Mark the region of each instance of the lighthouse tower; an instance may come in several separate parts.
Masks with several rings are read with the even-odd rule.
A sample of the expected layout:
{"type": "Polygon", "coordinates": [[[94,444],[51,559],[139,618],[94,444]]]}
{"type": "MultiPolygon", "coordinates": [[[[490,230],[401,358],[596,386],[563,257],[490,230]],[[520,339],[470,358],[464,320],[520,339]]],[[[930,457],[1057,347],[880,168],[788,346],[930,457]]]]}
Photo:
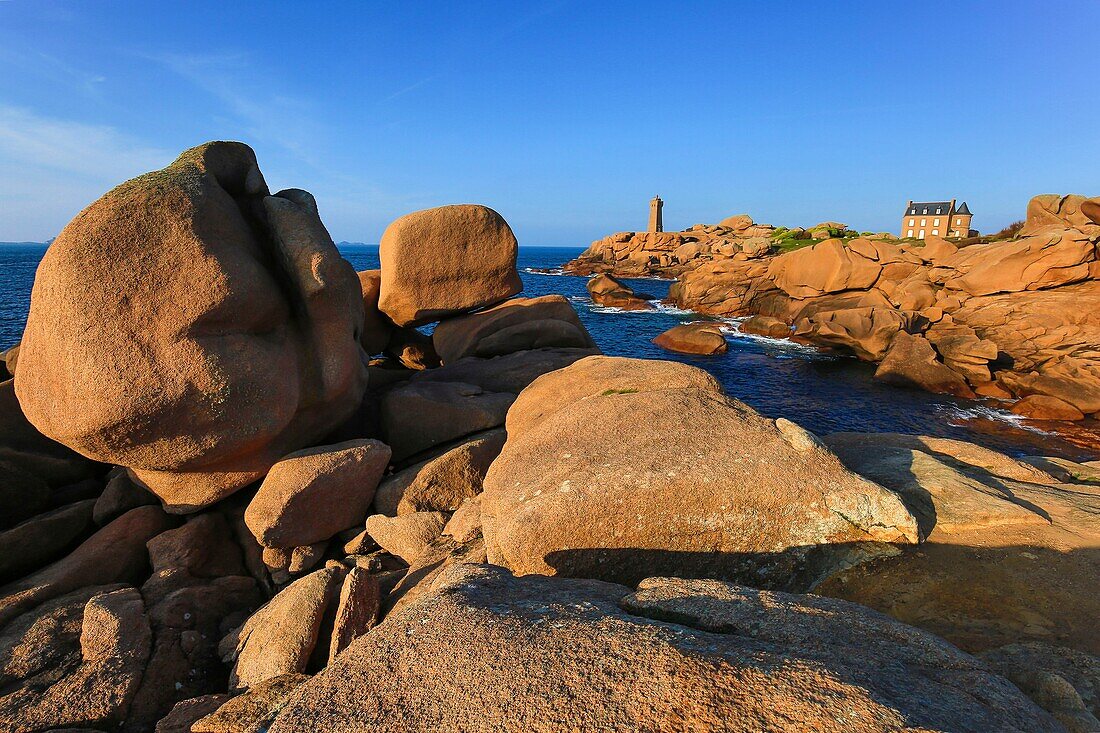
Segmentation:
{"type": "Polygon", "coordinates": [[[663,202],[659,195],[653,198],[650,202],[650,209],[648,229],[649,232],[663,232],[663,218],[662,214],[663,202]]]}

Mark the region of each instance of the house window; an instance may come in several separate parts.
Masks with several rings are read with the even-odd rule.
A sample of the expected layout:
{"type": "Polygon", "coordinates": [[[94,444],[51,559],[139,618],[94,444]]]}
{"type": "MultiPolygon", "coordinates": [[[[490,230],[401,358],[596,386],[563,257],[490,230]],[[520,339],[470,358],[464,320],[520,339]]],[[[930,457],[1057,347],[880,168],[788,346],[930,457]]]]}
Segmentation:
{"type": "Polygon", "coordinates": [[[918,238],[920,239],[924,239],[925,237],[925,230],[921,229],[919,232],[918,238]]]}
{"type": "Polygon", "coordinates": [[[909,226],[912,227],[915,225],[915,221],[914,219],[910,219],[909,222],[909,226]]]}
{"type": "Polygon", "coordinates": [[[923,219],[922,217],[920,224],[922,227],[926,225],[926,219],[923,219]]]}
{"type": "Polygon", "coordinates": [[[940,214],[941,213],[941,209],[939,208],[938,207],[935,211],[936,214],[940,214]]]}
{"type": "Polygon", "coordinates": [[[935,218],[933,224],[935,226],[939,226],[940,222],[940,220],[939,218],[935,218]]]}
{"type": "Polygon", "coordinates": [[[928,209],[926,208],[924,208],[922,213],[926,215],[928,214],[928,209]]]}
{"type": "Polygon", "coordinates": [[[933,235],[937,235],[937,237],[939,233],[938,229],[933,229],[932,232],[933,235]]]}
{"type": "Polygon", "coordinates": [[[912,238],[914,233],[913,229],[909,229],[907,232],[907,237],[912,238]]]}
{"type": "Polygon", "coordinates": [[[957,218],[956,220],[956,224],[957,226],[961,226],[962,224],[962,222],[961,218],[957,218]]]}

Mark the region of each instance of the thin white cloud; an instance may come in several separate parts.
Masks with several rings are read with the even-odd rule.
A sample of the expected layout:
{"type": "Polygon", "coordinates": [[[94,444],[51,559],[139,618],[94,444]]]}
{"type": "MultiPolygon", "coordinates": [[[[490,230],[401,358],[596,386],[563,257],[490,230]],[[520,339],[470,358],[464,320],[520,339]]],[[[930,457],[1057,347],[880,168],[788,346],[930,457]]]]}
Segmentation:
{"type": "Polygon", "coordinates": [[[113,186],[136,175],[163,167],[175,157],[175,153],[136,140],[111,127],[45,117],[23,108],[0,105],[0,199],[5,203],[0,209],[0,240],[40,240],[54,235],[78,211],[113,186]]]}

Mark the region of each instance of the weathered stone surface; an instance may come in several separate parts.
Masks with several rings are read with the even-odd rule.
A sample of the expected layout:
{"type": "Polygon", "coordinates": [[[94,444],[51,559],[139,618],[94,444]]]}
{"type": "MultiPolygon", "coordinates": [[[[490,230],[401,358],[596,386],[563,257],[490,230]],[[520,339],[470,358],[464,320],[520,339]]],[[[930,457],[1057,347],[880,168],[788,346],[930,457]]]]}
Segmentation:
{"type": "Polygon", "coordinates": [[[1009,645],[981,653],[979,657],[995,671],[1009,679],[1035,702],[1050,713],[1071,733],[1091,733],[1100,729],[1100,658],[1076,650],[1035,642],[1009,645]]]}
{"type": "Polygon", "coordinates": [[[1021,524],[1048,525],[1050,520],[1032,505],[1015,501],[1011,480],[984,483],[973,475],[967,475],[955,461],[946,462],[937,458],[930,452],[893,445],[891,440],[879,441],[872,436],[865,439],[857,434],[842,433],[826,436],[825,442],[851,470],[898,493],[919,522],[923,536],[927,537],[935,528],[948,532],[997,526],[1021,524]]]}
{"type": "Polygon", "coordinates": [[[94,463],[43,435],[26,419],[16,397],[14,380],[0,381],[0,528],[10,527],[46,509],[50,502],[51,490],[85,480],[98,473],[94,463]]]}
{"type": "Polygon", "coordinates": [[[1100,223],[1095,213],[1100,205],[1095,198],[1091,199],[1078,195],[1043,194],[1033,197],[1028,203],[1024,228],[1021,231],[1021,235],[1025,236],[1051,229],[1062,229],[1069,228],[1086,229],[1091,225],[1100,223]]]}
{"type": "Polygon", "coordinates": [[[420,325],[496,303],[520,292],[523,288],[516,269],[518,246],[514,235],[506,222],[496,211],[480,205],[454,205],[419,211],[404,216],[391,223],[382,236],[379,251],[382,273],[379,309],[400,327],[420,325]]]}
{"type": "MultiPolygon", "coordinates": [[[[620,382],[606,360],[585,360],[568,369],[544,376],[512,408],[519,416],[534,403],[542,417],[527,417],[519,431],[508,425],[509,440],[486,476],[481,502],[487,557],[522,574],[537,573],[635,581],[649,572],[736,579],[781,588],[806,588],[851,557],[846,544],[870,542],[916,542],[917,522],[895,494],[850,473],[827,449],[799,450],[770,421],[713,388],[677,388],[660,377],[681,370],[642,360],[620,360],[619,367],[635,373],[635,380],[620,382]],[[538,394],[556,395],[561,401],[538,400],[538,394]]],[[[710,378],[700,373],[693,380],[707,386],[710,378]]]]}
{"type": "Polygon", "coordinates": [[[979,338],[974,329],[964,324],[948,323],[935,323],[924,335],[942,358],[946,366],[963,377],[972,385],[990,381],[991,377],[989,363],[997,359],[999,352],[998,345],[992,341],[979,338]]]}
{"type": "Polygon", "coordinates": [[[322,621],[329,606],[336,602],[344,575],[338,567],[325,567],[295,581],[281,591],[266,605],[254,614],[238,629],[222,640],[220,647],[223,661],[234,662],[230,683],[232,688],[248,688],[281,675],[303,672],[317,643],[322,621]]]}
{"type": "Polygon", "coordinates": [[[601,274],[594,277],[589,280],[586,287],[594,303],[604,306],[617,308],[623,310],[652,310],[656,307],[647,299],[639,295],[627,285],[609,275],[601,274]]]}
{"type": "Polygon", "coordinates": [[[470,434],[502,425],[509,407],[516,397],[514,393],[489,391],[477,385],[460,382],[425,382],[416,382],[390,390],[382,398],[381,412],[384,440],[391,446],[394,460],[399,461],[431,448],[470,434]]]}
{"type": "Polygon", "coordinates": [[[0,699],[0,723],[5,731],[30,731],[69,726],[117,726],[124,720],[142,677],[144,666],[150,654],[152,636],[141,595],[134,588],[123,588],[93,595],[83,609],[79,645],[79,655],[71,668],[62,667],[41,678],[32,679],[13,687],[5,686],[0,699]]]}
{"type": "Polygon", "coordinates": [[[126,470],[117,466],[109,475],[105,488],[96,501],[93,517],[96,524],[102,526],[128,511],[139,506],[156,505],[160,503],[159,499],[148,490],[131,479],[126,470]]]}
{"type": "MultiPolygon", "coordinates": [[[[889,452],[918,451],[936,460],[909,461],[915,480],[901,472],[882,480],[923,485],[937,521],[920,546],[900,547],[900,554],[843,570],[817,587],[815,593],[843,598],[878,609],[904,622],[929,630],[972,652],[1024,641],[1051,641],[1098,655],[1100,644],[1094,623],[1100,608],[1095,588],[1100,578],[1096,549],[1100,544],[1100,491],[1087,484],[1063,483],[1044,470],[972,444],[944,439],[886,434],[843,434],[847,446],[838,445],[836,434],[825,438],[841,454],[886,459],[889,452]],[[1034,515],[1031,520],[1002,499],[1034,515]]],[[[927,514],[921,528],[927,531],[927,514]]]]}
{"type": "Polygon", "coordinates": [[[857,250],[847,246],[839,239],[829,239],[818,244],[800,249],[775,258],[770,267],[770,274],[777,286],[792,297],[805,298],[843,291],[870,288],[878,278],[882,269],[880,264],[859,254],[857,250]]]}
{"type": "Polygon", "coordinates": [[[1100,361],[1064,355],[1045,362],[1038,370],[1023,374],[1003,372],[997,373],[998,380],[1016,394],[1021,396],[1040,395],[1052,397],[1073,406],[1082,413],[1090,414],[1100,412],[1100,361]]]}
{"type": "Polygon", "coordinates": [[[1044,289],[1082,281],[1090,277],[1090,263],[1097,259],[1095,243],[1087,235],[1073,229],[1043,233],[1008,242],[977,245],[965,248],[953,259],[952,264],[962,275],[947,281],[946,286],[976,296],[983,296],[997,293],[1044,289]]]}
{"type": "Polygon", "coordinates": [[[438,511],[410,513],[391,518],[383,515],[373,515],[369,517],[366,524],[367,532],[383,549],[410,564],[417,560],[431,543],[439,537],[448,520],[447,514],[438,511]]]}
{"type": "Polygon", "coordinates": [[[189,519],[183,526],[160,533],[146,543],[150,562],[154,572],[172,569],[182,569],[195,578],[214,578],[232,575],[246,575],[242,550],[235,541],[230,524],[220,513],[208,512],[189,519]]]}
{"type": "Polygon", "coordinates": [[[349,570],[342,585],[336,610],[329,651],[328,661],[330,665],[342,651],[356,639],[370,630],[377,622],[380,608],[381,596],[378,578],[363,568],[356,567],[349,570]]]}
{"type": "Polygon", "coordinates": [[[1073,405],[1066,401],[1050,395],[1035,394],[1024,397],[1012,406],[1011,411],[1016,414],[1034,419],[1045,420],[1055,420],[1078,421],[1084,419],[1084,414],[1073,405]]]}
{"type": "Polygon", "coordinates": [[[231,698],[226,694],[211,694],[181,701],[174,706],[167,716],[158,721],[154,733],[191,733],[193,724],[200,719],[216,711],[231,698]]]}
{"type": "Polygon", "coordinates": [[[148,562],[145,544],[149,539],[173,526],[173,520],[157,507],[147,506],[131,510],[98,531],[67,556],[19,580],[0,587],[0,627],[16,616],[43,602],[85,586],[122,582],[137,582],[144,576],[148,562]]]}
{"type": "Polygon", "coordinates": [[[466,499],[453,514],[443,529],[442,534],[453,539],[457,543],[462,544],[472,541],[481,534],[482,528],[480,495],[466,499]]]}
{"type": "Polygon", "coordinates": [[[595,343],[582,324],[571,304],[562,295],[548,295],[535,298],[515,298],[489,309],[443,321],[434,330],[432,340],[436,351],[445,363],[449,364],[468,356],[488,358],[531,349],[554,347],[594,348],[595,343]]]}
{"type": "Polygon", "coordinates": [[[788,338],[791,334],[791,327],[781,320],[770,316],[755,315],[746,319],[739,325],[739,330],[745,333],[775,338],[788,338]]]}
{"type": "Polygon", "coordinates": [[[418,371],[435,368],[441,366],[441,361],[433,346],[432,337],[424,334],[412,327],[395,327],[391,333],[384,352],[407,369],[418,371]]]}
{"type": "Polygon", "coordinates": [[[92,511],[96,501],[91,499],[71,504],[36,516],[12,528],[0,533],[0,581],[16,578],[55,559],[92,527],[92,511]]]}
{"type": "Polygon", "coordinates": [[[470,439],[434,458],[414,465],[397,473],[384,482],[375,498],[375,507],[379,513],[391,516],[422,511],[455,511],[465,498],[481,493],[484,476],[493,460],[498,456],[507,436],[502,428],[475,435],[470,439]]]}
{"type": "Polygon", "coordinates": [[[360,439],[334,445],[319,446],[292,453],[274,465],[245,511],[245,522],[261,544],[267,547],[289,548],[317,543],[330,538],[339,532],[364,521],[379,481],[390,460],[391,452],[388,446],[376,440],[360,439]]]}
{"type": "Polygon", "coordinates": [[[563,368],[582,358],[601,353],[597,347],[587,348],[546,348],[523,351],[491,358],[466,357],[441,368],[415,373],[410,380],[412,384],[435,382],[458,382],[475,385],[488,392],[504,392],[517,394],[542,374],[563,368]]]}
{"type": "Polygon", "coordinates": [[[931,392],[949,394],[965,398],[973,398],[975,394],[962,376],[938,360],[936,352],[925,337],[899,332],[894,338],[889,349],[874,373],[874,379],[896,386],[923,389],[931,392]]]}
{"type": "Polygon", "coordinates": [[[389,342],[394,325],[378,308],[381,283],[381,271],[377,269],[358,272],[358,276],[363,300],[364,312],[364,318],[362,331],[360,335],[360,343],[367,355],[374,355],[383,351],[389,342]]]}
{"type": "Polygon", "coordinates": [[[213,142],[184,152],[171,166],[119,185],[77,216],[52,243],[38,269],[20,355],[19,401],[30,420],[40,431],[87,456],[128,467],[175,511],[194,511],[261,477],[279,457],[321,437],[354,411],[365,388],[366,374],[356,337],[363,320],[362,296],[353,269],[338,253],[318,217],[311,195],[292,189],[270,197],[251,150],[241,143],[213,142]]]}
{"type": "Polygon", "coordinates": [[[927,730],[1058,730],[1057,723],[1005,680],[941,640],[853,604],[828,599],[757,591],[719,582],[656,578],[645,581],[636,592],[614,584],[540,577],[513,578],[501,568],[461,565],[445,570],[431,592],[397,612],[292,695],[269,729],[274,733],[353,729],[391,731],[430,728],[507,731],[607,730],[767,730],[876,731],[907,728],[927,730]]]}
{"type": "Polygon", "coordinates": [[[508,436],[516,436],[530,430],[548,416],[579,401],[612,395],[664,390],[697,389],[722,394],[722,387],[716,378],[704,371],[678,362],[617,357],[590,356],[560,370],[543,376],[533,381],[520,395],[507,417],[506,428],[508,436]]]}
{"type": "Polygon", "coordinates": [[[820,311],[800,320],[795,326],[794,335],[819,344],[843,348],[861,359],[868,361],[878,361],[884,357],[896,335],[913,329],[917,314],[898,311],[893,309],[872,306],[820,311]]]}
{"type": "Polygon", "coordinates": [[[190,729],[190,733],[259,733],[266,730],[291,693],[303,683],[309,679],[308,675],[291,673],[272,678],[256,684],[243,693],[227,701],[215,711],[195,723],[190,729]]]}
{"type": "Polygon", "coordinates": [[[725,353],[728,349],[728,344],[724,335],[716,323],[699,323],[681,324],[659,334],[652,342],[664,349],[679,353],[710,355],[725,353]]]}

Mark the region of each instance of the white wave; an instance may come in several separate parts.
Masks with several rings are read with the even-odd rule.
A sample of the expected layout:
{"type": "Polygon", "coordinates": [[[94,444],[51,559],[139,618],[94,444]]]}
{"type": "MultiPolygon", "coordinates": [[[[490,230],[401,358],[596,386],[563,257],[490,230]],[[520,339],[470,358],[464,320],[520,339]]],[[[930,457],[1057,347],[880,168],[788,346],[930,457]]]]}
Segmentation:
{"type": "Polygon", "coordinates": [[[939,410],[947,413],[947,420],[950,425],[964,426],[966,422],[976,419],[983,419],[994,420],[1010,424],[1020,429],[1042,435],[1055,435],[1051,432],[1043,430],[1028,422],[1026,418],[1003,409],[999,409],[988,405],[976,404],[966,406],[953,404],[946,404],[938,407],[939,410]]]}
{"type": "Polygon", "coordinates": [[[577,277],[572,273],[567,272],[560,268],[541,268],[525,267],[522,271],[528,274],[551,276],[566,276],[577,277]]]}
{"type": "Polygon", "coordinates": [[[719,319],[720,328],[731,340],[739,341],[755,342],[772,349],[780,350],[801,358],[820,360],[834,360],[842,357],[836,354],[826,353],[811,345],[798,343],[786,338],[777,338],[756,334],[747,333],[740,330],[740,326],[748,317],[729,317],[719,319]]]}

